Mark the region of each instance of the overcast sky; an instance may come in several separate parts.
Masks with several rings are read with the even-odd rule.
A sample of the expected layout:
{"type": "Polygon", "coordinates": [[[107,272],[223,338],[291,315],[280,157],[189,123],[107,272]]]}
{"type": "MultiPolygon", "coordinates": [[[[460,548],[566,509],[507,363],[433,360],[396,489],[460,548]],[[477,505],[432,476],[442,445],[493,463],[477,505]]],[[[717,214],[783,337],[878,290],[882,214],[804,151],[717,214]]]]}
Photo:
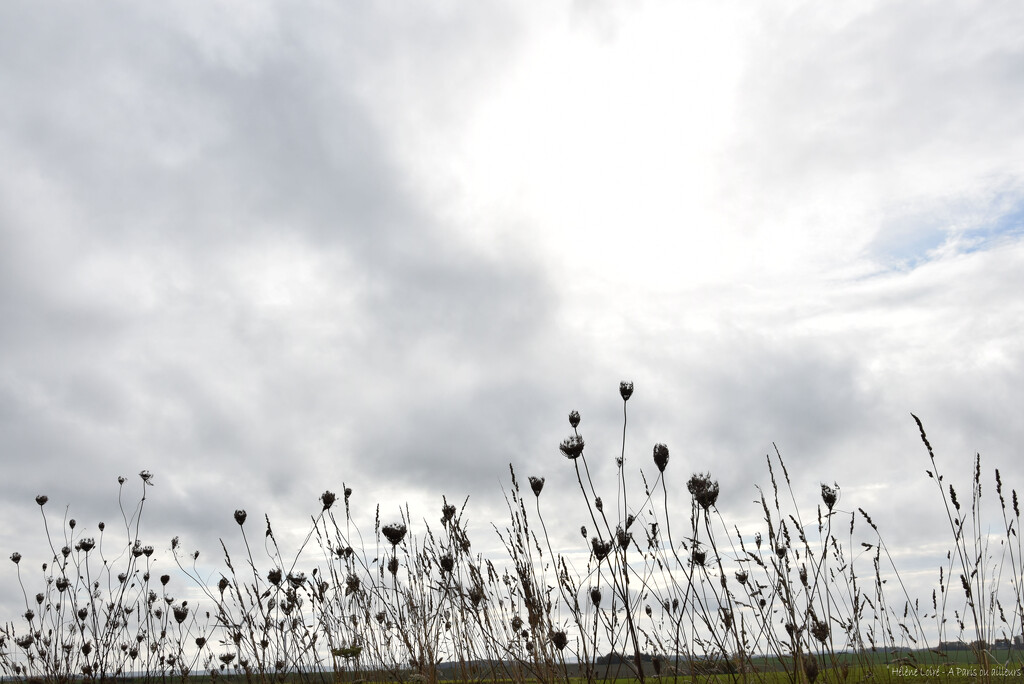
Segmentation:
{"type": "MultiPolygon", "coordinates": [[[[354,488],[353,509],[371,520],[377,502],[386,521],[407,501],[415,520],[437,520],[442,495],[468,504],[479,551],[498,547],[489,523],[502,524],[509,463],[571,500],[576,476],[557,449],[576,408],[596,475],[611,486],[622,431],[618,381],[632,380],[626,466],[648,470],[652,444],[667,442],[679,492],[691,472],[708,470],[721,482],[723,515],[751,533],[759,528],[755,484],[769,485],[764,459],[776,443],[792,473],[798,501],[813,513],[820,482],[839,482],[844,511],[864,507],[911,567],[938,568],[948,535],[911,411],[922,418],[949,478],[967,485],[975,451],[1013,487],[1024,486],[1018,458],[1024,434],[1024,2],[603,2],[235,3],[1,3],[0,20],[0,542],[4,560],[15,549],[37,564],[46,550],[35,494],[50,496],[46,511],[59,523],[67,507],[86,535],[118,517],[116,477],[154,471],[142,535],[162,552],[174,534],[215,561],[218,537],[236,541],[235,508],[301,531],[324,489],[354,488]]],[[[552,514],[552,534],[578,546],[580,514],[552,514]]]]}

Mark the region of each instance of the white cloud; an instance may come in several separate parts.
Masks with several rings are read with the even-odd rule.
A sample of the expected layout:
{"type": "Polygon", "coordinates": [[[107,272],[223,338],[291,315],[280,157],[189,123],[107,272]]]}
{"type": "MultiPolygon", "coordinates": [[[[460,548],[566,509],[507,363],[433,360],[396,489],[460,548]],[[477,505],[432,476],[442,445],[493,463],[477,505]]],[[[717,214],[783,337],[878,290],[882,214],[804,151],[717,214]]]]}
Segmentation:
{"type": "MultiPolygon", "coordinates": [[[[569,409],[581,410],[595,474],[607,477],[621,438],[619,379],[637,381],[630,407],[629,462],[646,465],[654,441],[670,443],[677,482],[702,469],[721,479],[726,516],[757,526],[753,484],[767,485],[764,458],[775,440],[789,464],[797,499],[813,507],[821,480],[842,484],[845,506],[867,508],[894,544],[941,544],[924,454],[909,413],[919,413],[953,474],[975,450],[1016,483],[1022,358],[1021,146],[1020,9],[1016,3],[888,4],[732,6],[655,3],[535,7],[431,4],[413,10],[207,5],[58,16],[10,6],[0,12],[0,58],[13,66],[2,84],[0,206],[0,443],[5,459],[3,549],[39,550],[32,496],[45,492],[90,524],[109,513],[115,476],[156,470],[154,537],[181,534],[211,554],[217,536],[231,535],[234,508],[265,509],[286,529],[300,528],[323,488],[355,487],[363,516],[381,499],[390,516],[407,497],[430,519],[442,493],[459,502],[468,492],[480,544],[494,548],[486,520],[501,518],[507,464],[549,478],[548,491],[572,491],[575,475],[557,451],[569,409]]],[[[556,537],[575,544],[578,524],[570,511],[556,537]]]]}

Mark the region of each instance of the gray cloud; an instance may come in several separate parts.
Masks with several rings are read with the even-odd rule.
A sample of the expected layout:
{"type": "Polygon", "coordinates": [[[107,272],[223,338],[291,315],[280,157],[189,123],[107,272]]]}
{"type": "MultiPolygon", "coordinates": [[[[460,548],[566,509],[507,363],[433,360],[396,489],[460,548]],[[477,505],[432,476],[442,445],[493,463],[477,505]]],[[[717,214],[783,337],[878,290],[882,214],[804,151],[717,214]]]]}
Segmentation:
{"type": "MultiPolygon", "coordinates": [[[[758,29],[744,37],[735,144],[707,166],[725,200],[709,226],[676,214],[663,219],[702,239],[733,220],[741,237],[774,231],[800,257],[792,271],[762,264],[769,239],[729,242],[753,268],[728,284],[679,278],[649,289],[645,262],[608,274],[565,247],[556,219],[517,206],[527,173],[490,206],[472,206],[479,188],[457,183],[461,134],[532,46],[542,18],[510,7],[372,9],[256,8],[243,18],[209,5],[41,13],[28,4],[0,9],[0,60],[9,65],[0,92],[0,153],[0,352],[1,548],[43,557],[36,493],[48,493],[50,521],[59,522],[66,505],[88,530],[119,519],[116,476],[129,475],[126,502],[137,496],[141,468],[157,473],[146,507],[146,539],[163,549],[174,534],[215,562],[218,537],[234,538],[233,509],[269,514],[285,536],[302,529],[321,491],[350,485],[360,521],[371,524],[378,501],[387,520],[409,499],[415,517],[434,521],[441,495],[460,503],[467,494],[480,548],[496,547],[489,522],[502,526],[510,461],[520,477],[546,476],[552,535],[573,549],[583,511],[573,466],[557,452],[571,408],[581,410],[593,476],[610,492],[623,435],[618,380],[633,379],[638,389],[628,405],[627,463],[651,474],[650,447],[666,441],[673,453],[669,474],[682,508],[688,475],[708,470],[722,482],[722,513],[747,529],[758,524],[755,484],[769,486],[765,457],[778,444],[800,503],[813,511],[820,481],[840,482],[849,511],[863,505],[899,547],[940,543],[926,461],[910,412],[919,413],[952,473],[964,474],[975,449],[1009,481],[1022,472],[1011,458],[1024,435],[1016,417],[1022,377],[1019,130],[1019,10],[1011,3],[976,14],[967,5],[939,13],[915,4],[876,7],[839,22],[810,10],[748,17],[758,29]]],[[[613,52],[633,13],[620,6],[575,4],[565,26],[613,52]]],[[[614,246],[636,243],[652,258],[688,248],[672,236],[596,226],[586,239],[614,246]]],[[[608,197],[594,196],[588,215],[600,218],[608,197]]]]}

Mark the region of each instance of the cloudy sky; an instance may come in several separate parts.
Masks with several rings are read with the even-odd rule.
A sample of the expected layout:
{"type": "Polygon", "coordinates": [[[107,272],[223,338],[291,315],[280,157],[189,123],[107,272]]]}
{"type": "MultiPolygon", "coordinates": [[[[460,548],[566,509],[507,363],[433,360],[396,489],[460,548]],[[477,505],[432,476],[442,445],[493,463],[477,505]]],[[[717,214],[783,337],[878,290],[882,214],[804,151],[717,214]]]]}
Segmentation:
{"type": "MultiPolygon", "coordinates": [[[[392,519],[407,501],[415,520],[436,520],[441,499],[464,500],[481,552],[498,547],[489,523],[502,524],[509,463],[572,499],[575,475],[557,447],[576,408],[595,473],[611,486],[622,427],[618,381],[633,380],[626,463],[647,469],[653,443],[667,442],[679,491],[691,472],[708,470],[721,482],[723,515],[745,529],[759,529],[755,484],[769,484],[764,459],[775,443],[787,461],[798,501],[813,511],[820,481],[840,483],[843,510],[867,509],[909,568],[936,568],[944,552],[943,514],[911,413],[921,416],[949,479],[967,484],[975,451],[1013,487],[1024,486],[1018,454],[1024,438],[1024,43],[1024,4],[1017,2],[609,2],[262,3],[3,3],[0,7],[0,515],[0,548],[42,562],[46,548],[35,495],[45,492],[52,521],[76,516],[85,535],[118,516],[116,478],[154,471],[143,535],[161,551],[173,536],[215,558],[218,536],[233,540],[236,507],[300,532],[323,490],[352,486],[356,515],[392,519]]],[[[552,534],[576,545],[580,515],[552,512],[552,534]]]]}

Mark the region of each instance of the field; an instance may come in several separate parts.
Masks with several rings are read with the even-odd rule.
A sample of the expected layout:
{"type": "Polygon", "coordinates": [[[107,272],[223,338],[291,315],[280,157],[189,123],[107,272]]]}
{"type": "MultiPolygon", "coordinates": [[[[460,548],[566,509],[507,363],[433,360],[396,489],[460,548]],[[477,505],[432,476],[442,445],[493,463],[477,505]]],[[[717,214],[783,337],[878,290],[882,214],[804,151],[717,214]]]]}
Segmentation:
{"type": "MultiPolygon", "coordinates": [[[[439,525],[414,531],[408,510],[396,521],[376,521],[365,537],[350,515],[350,491],[322,493],[319,509],[300,548],[282,551],[270,520],[251,520],[247,511],[235,511],[234,522],[246,553],[232,557],[224,544],[220,580],[209,586],[175,537],[169,564],[162,566],[140,532],[152,475],[143,470],[136,484],[120,479],[122,524],[96,538],[76,534],[74,521],[57,527],[47,514],[47,496],[37,497],[49,560],[40,571],[24,567],[20,553],[11,553],[26,611],[0,626],[0,676],[19,681],[273,681],[548,682],[645,681],[728,682],[991,681],[1021,676],[1020,634],[1023,617],[1018,495],[993,474],[1006,551],[995,562],[985,552],[991,533],[981,531],[982,478],[980,457],[966,498],[945,480],[920,420],[920,438],[950,529],[950,551],[928,606],[908,597],[877,523],[863,510],[842,510],[839,486],[823,484],[815,511],[796,511],[786,464],[777,452],[766,460],[771,487],[760,495],[764,526],[751,537],[727,523],[716,508],[720,485],[709,473],[673,474],[668,446],[656,444],[647,467],[630,474],[618,458],[617,480],[604,493],[592,479],[575,410],[559,449],[576,476],[577,492],[587,511],[580,530],[588,555],[555,550],[547,533],[545,479],[510,472],[505,527],[496,529],[507,556],[499,563],[474,553],[461,508],[444,500],[439,525]],[[203,598],[199,605],[174,598],[170,570],[192,582],[203,598]],[[689,494],[688,516],[672,519],[668,480],[689,494]],[[142,494],[126,506],[124,496],[137,484],[142,494]],[[854,543],[855,528],[870,535],[871,543],[854,543]]],[[[626,452],[628,403],[633,384],[622,382],[622,455],[626,452]]]]}

